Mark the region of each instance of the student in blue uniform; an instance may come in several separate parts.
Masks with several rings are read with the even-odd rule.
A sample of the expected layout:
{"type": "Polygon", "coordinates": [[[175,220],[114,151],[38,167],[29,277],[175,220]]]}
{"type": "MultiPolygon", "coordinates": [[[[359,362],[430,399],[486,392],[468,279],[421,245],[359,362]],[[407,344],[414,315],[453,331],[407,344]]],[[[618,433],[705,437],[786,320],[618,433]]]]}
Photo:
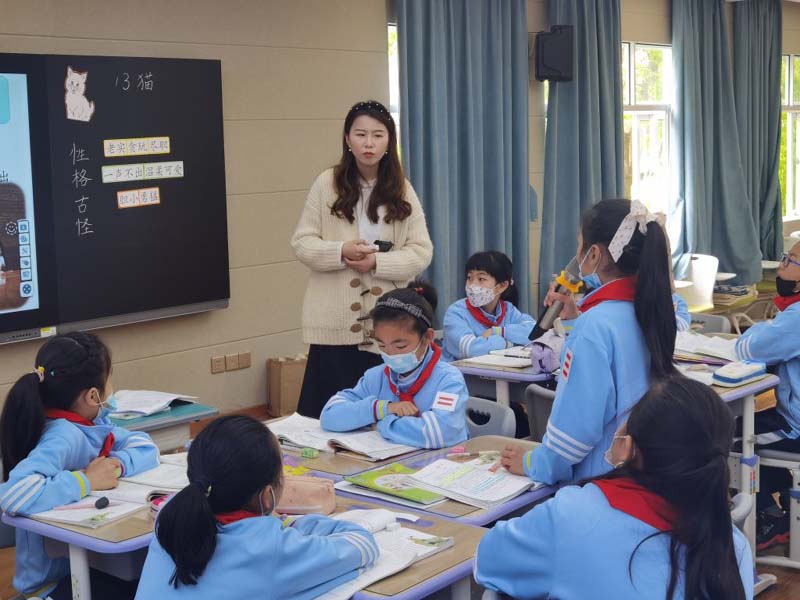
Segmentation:
{"type": "Polygon", "coordinates": [[[433,341],[434,331],[432,326],[437,298],[435,290],[426,282],[412,282],[409,287],[393,290],[380,298],[371,314],[374,329],[373,336],[377,342],[385,365],[369,369],[354,388],[341,391],[330,398],[323,409],[320,419],[321,426],[328,431],[349,431],[374,424],[385,439],[425,449],[447,447],[467,439],[466,407],[468,394],[464,379],[460,372],[442,359],[442,351],[433,341]]]}
{"type": "Polygon", "coordinates": [[[558,598],[611,598],[615,600],[752,599],[754,581],[753,558],[745,536],[732,526],[729,510],[727,459],[735,426],[727,406],[710,387],[677,375],[656,382],[631,412],[629,420],[617,432],[605,455],[615,470],[581,486],[567,486],[523,516],[498,523],[484,536],[476,552],[475,578],[479,584],[519,599],[558,598]]]}
{"type": "Polygon", "coordinates": [[[673,358],[676,326],[667,260],[667,246],[663,228],[641,203],[620,199],[600,201],[583,213],[578,236],[577,253],[581,278],[591,291],[579,302],[580,314],[571,296],[548,294],[549,302],[558,296],[565,305],[560,318],[575,319],[562,351],[560,375],[553,407],[541,447],[523,454],[517,445],[504,450],[503,464],[513,472],[549,484],[598,476],[609,469],[602,455],[632,407],[649,387],[651,380],[674,374],[673,358]]]}
{"type": "MultiPolygon", "coordinates": [[[[780,311],[774,319],[758,323],[746,330],[737,342],[736,351],[739,359],[763,362],[774,368],[781,381],[776,388],[777,407],[756,413],[755,426],[757,447],[796,453],[800,453],[800,243],[796,243],[782,259],[776,278],[777,294],[773,301],[780,311]]],[[[788,470],[772,467],[760,467],[760,490],[757,501],[758,512],[757,543],[758,551],[779,543],[789,542],[788,492],[792,482],[788,470]],[[780,492],[781,509],[775,504],[773,496],[774,492],[780,492]]]]}
{"type": "Polygon", "coordinates": [[[676,319],[677,331],[688,331],[691,327],[691,318],[686,301],[676,292],[671,295],[676,319]]]}
{"type": "Polygon", "coordinates": [[[491,351],[529,343],[528,337],[535,325],[534,318],[518,310],[515,305],[518,301],[518,292],[513,280],[511,260],[500,251],[483,251],[470,256],[465,266],[466,288],[467,297],[451,304],[446,311],[443,324],[444,332],[443,356],[447,362],[487,354],[491,351]]]}
{"type": "MultiPolygon", "coordinates": [[[[38,352],[34,371],[21,377],[9,391],[0,420],[0,440],[5,480],[0,487],[0,509],[12,515],[29,515],[81,500],[91,492],[115,488],[120,475],[131,475],[158,466],[159,451],[147,434],[114,427],[107,416],[111,393],[111,357],[108,348],[92,334],[76,332],[57,336],[46,342],[38,352]]],[[[33,533],[17,529],[14,588],[28,596],[71,598],[68,559],[51,558],[45,553],[43,537],[33,533]]],[[[98,597],[132,598],[134,590],[130,584],[98,573],[92,573],[92,588],[98,597]]]]}
{"type": "Polygon", "coordinates": [[[143,600],[250,598],[303,600],[314,598],[356,577],[361,569],[371,566],[378,557],[379,550],[372,535],[360,526],[318,515],[303,516],[289,523],[271,514],[281,495],[282,481],[281,451],[276,438],[264,425],[248,416],[230,416],[217,419],[199,434],[191,446],[188,455],[188,477],[191,484],[167,502],[161,510],[135,598],[143,600]]]}

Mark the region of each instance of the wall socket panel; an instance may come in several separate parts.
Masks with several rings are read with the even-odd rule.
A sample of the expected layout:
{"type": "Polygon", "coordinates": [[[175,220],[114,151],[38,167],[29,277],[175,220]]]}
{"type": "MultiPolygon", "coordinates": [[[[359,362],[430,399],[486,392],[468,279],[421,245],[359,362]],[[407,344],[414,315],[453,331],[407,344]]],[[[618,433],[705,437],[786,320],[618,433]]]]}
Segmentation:
{"type": "Polygon", "coordinates": [[[230,354],[219,356],[215,356],[211,358],[211,373],[215,374],[242,369],[251,368],[251,351],[234,354],[230,354]]]}

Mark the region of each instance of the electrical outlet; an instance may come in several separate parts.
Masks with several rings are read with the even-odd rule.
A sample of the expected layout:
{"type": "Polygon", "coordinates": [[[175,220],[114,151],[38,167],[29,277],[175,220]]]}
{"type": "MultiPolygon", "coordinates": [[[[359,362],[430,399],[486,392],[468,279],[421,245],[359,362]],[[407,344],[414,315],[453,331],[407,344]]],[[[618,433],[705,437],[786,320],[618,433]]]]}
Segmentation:
{"type": "Polygon", "coordinates": [[[226,369],[225,358],[226,357],[222,356],[211,357],[211,373],[214,374],[223,373],[226,369]]]}
{"type": "Polygon", "coordinates": [[[238,354],[238,365],[240,369],[250,368],[251,364],[251,351],[246,351],[248,352],[243,352],[238,354]]]}
{"type": "Polygon", "coordinates": [[[230,371],[239,369],[238,354],[230,354],[225,356],[225,370],[230,371]]]}

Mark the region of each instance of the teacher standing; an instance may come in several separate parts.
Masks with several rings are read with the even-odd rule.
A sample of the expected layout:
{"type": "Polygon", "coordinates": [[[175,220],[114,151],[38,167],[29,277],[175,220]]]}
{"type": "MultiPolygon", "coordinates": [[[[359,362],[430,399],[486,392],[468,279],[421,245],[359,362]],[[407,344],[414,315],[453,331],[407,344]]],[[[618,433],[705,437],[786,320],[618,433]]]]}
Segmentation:
{"type": "Polygon", "coordinates": [[[319,175],[313,185],[291,242],[297,258],[311,270],[303,305],[302,321],[304,342],[310,345],[307,365],[298,407],[301,414],[318,419],[324,403],[336,392],[354,386],[365,371],[381,362],[377,344],[371,339],[372,327],[368,316],[378,297],[389,290],[404,286],[431,264],[432,246],[421,205],[413,188],[404,176],[397,149],[397,136],[394,121],[386,107],[374,100],[354,104],[345,118],[341,159],[337,165],[319,175]],[[375,245],[376,241],[391,242],[391,248],[386,244],[375,245]]]}

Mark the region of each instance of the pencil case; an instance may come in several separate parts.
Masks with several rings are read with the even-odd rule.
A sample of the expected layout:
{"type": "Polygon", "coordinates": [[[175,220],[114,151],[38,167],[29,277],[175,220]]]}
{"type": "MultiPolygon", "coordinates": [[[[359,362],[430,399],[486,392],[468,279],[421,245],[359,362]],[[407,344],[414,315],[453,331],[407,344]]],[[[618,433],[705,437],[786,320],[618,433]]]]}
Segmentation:
{"type": "Polygon", "coordinates": [[[275,512],[282,514],[296,515],[311,514],[319,514],[328,515],[333,513],[336,507],[335,493],[333,482],[327,479],[308,476],[297,475],[285,477],[283,490],[275,512]]]}
{"type": "Polygon", "coordinates": [[[748,361],[738,361],[726,364],[715,371],[712,377],[712,381],[716,385],[727,387],[736,387],[750,383],[761,379],[767,375],[766,366],[764,363],[748,361]]]}

